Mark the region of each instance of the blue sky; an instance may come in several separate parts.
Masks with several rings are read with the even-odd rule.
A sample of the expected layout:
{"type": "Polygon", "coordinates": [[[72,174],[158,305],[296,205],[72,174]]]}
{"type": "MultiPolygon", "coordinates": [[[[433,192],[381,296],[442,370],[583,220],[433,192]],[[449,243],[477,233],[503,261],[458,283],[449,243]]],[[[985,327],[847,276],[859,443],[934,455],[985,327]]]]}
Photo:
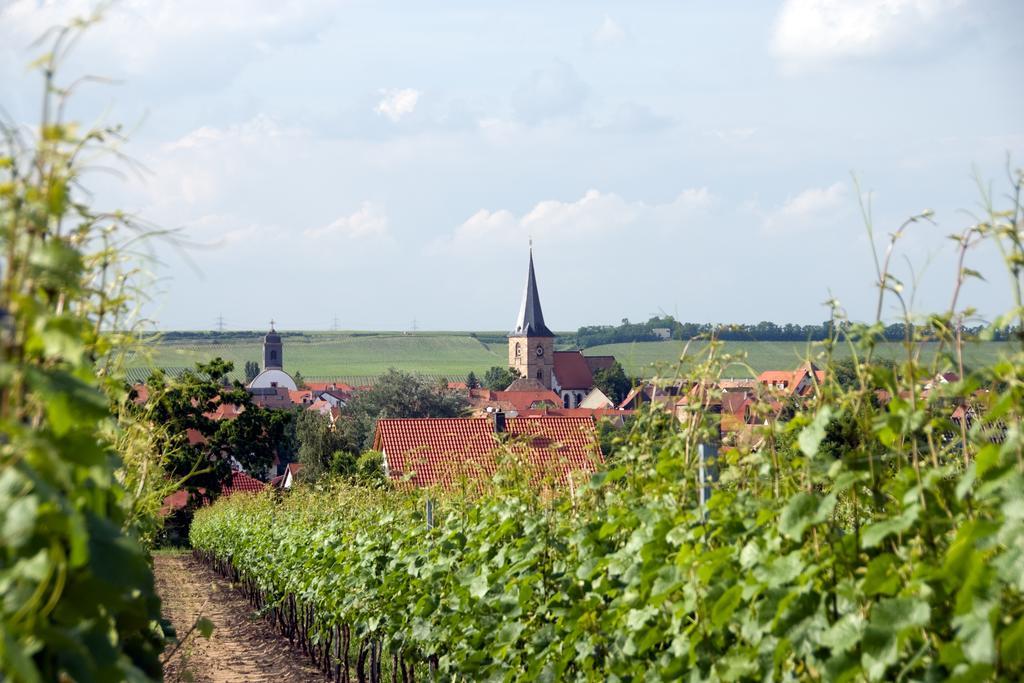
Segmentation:
{"type": "MultiPolygon", "coordinates": [[[[1024,60],[1024,5],[1010,0],[789,0],[782,2],[309,2],[124,0],[84,37],[64,75],[92,72],[121,82],[82,90],[71,111],[82,122],[121,121],[132,131],[126,151],[148,169],[143,178],[90,177],[99,205],[124,207],[185,237],[196,246],[155,245],[153,301],[145,310],[163,329],[210,329],[221,314],[230,329],[260,328],[272,316],[289,329],[364,329],[455,329],[503,329],[512,326],[525,277],[528,238],[532,235],[544,315],[555,330],[667,312],[690,321],[815,322],[828,317],[822,302],[835,295],[855,319],[873,315],[873,268],[852,174],[871,192],[876,229],[882,236],[910,214],[932,207],[938,225],[915,228],[902,245],[899,276],[918,282],[915,304],[920,311],[948,305],[955,268],[949,234],[968,226],[980,200],[973,173],[1004,189],[1006,155],[1024,165],[1024,97],[1019,86],[1024,60]]],[[[59,19],[89,11],[92,2],[0,1],[0,103],[13,120],[31,125],[38,103],[38,81],[27,69],[31,40],[59,19]]],[[[979,249],[969,259],[990,281],[970,284],[965,296],[987,316],[1007,307],[1005,276],[993,250],[979,249]]]]}

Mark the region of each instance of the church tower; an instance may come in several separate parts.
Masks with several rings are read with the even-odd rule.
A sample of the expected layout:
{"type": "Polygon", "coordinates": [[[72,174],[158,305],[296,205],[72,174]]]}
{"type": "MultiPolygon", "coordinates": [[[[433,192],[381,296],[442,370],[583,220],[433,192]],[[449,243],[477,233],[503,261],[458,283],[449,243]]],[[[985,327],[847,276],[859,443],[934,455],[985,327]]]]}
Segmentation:
{"type": "Polygon", "coordinates": [[[509,336],[509,367],[524,377],[537,380],[546,388],[551,388],[553,384],[554,350],[554,335],[545,325],[536,282],[531,246],[530,251],[528,277],[520,309],[514,330],[509,336]]]}
{"type": "Polygon", "coordinates": [[[265,337],[263,342],[264,358],[264,370],[271,369],[283,369],[283,345],[281,337],[274,329],[273,321],[271,321],[271,329],[265,337]]]}

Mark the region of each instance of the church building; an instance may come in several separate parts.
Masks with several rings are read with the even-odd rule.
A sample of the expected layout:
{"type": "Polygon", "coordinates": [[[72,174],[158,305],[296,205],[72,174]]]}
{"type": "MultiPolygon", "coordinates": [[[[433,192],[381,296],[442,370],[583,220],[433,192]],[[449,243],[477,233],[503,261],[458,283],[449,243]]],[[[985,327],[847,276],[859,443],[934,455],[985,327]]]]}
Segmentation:
{"type": "Polygon", "coordinates": [[[509,335],[509,367],[525,378],[538,381],[546,389],[550,388],[561,398],[564,408],[578,408],[593,387],[593,372],[601,368],[610,367],[614,360],[612,356],[584,356],[581,351],[554,351],[555,335],[545,324],[538,291],[531,246],[527,282],[514,330],[509,335]]]}
{"type": "Polygon", "coordinates": [[[296,392],[297,386],[293,378],[283,370],[283,343],[280,335],[274,328],[271,320],[271,330],[265,335],[263,343],[264,369],[248,385],[249,390],[269,390],[284,389],[296,392]]]}

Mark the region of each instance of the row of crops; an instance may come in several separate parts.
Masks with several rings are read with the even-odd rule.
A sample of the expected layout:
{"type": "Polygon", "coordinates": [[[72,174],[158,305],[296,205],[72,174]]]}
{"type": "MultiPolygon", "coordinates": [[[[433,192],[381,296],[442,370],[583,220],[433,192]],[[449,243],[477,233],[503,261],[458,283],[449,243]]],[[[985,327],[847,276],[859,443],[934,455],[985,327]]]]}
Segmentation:
{"type": "Polygon", "coordinates": [[[543,493],[499,480],[486,494],[433,493],[433,527],[425,520],[426,493],[383,492],[337,484],[297,490],[285,497],[232,497],[198,513],[190,533],[195,552],[210,565],[236,578],[278,631],[297,642],[336,680],[410,680],[427,675],[464,680],[729,680],[774,678],[816,680],[1020,680],[1024,675],[1024,493],[1020,427],[1021,365],[1006,363],[985,372],[1006,389],[998,403],[959,434],[946,416],[953,397],[974,391],[978,377],[933,392],[926,404],[895,399],[885,412],[864,399],[869,388],[844,393],[824,386],[820,401],[771,430],[757,449],[723,449],[719,480],[705,506],[699,501],[697,444],[702,431],[657,413],[640,415],[608,469],[573,491],[543,493]]]}

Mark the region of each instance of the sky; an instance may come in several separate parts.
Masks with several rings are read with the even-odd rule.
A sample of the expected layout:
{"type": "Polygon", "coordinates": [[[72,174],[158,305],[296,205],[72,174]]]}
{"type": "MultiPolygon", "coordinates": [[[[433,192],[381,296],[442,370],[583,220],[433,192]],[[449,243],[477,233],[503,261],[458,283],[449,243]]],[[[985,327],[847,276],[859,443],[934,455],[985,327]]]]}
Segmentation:
{"type": "MultiPolygon", "coordinates": [[[[148,316],[161,329],[213,329],[222,316],[226,329],[261,329],[273,317],[279,329],[510,330],[524,288],[531,237],[545,319],[556,331],[663,314],[695,322],[820,322],[829,316],[825,301],[835,297],[853,319],[873,318],[876,295],[871,247],[858,199],[868,196],[878,245],[908,216],[932,208],[935,223],[912,226],[893,259],[919,313],[948,307],[956,271],[951,235],[974,223],[983,203],[977,179],[999,196],[1007,189],[1007,161],[1024,166],[1024,3],[1008,0],[785,0],[781,2],[417,1],[123,0],[107,8],[104,21],[85,33],[62,72],[65,83],[85,73],[117,80],[78,88],[68,114],[84,124],[123,122],[130,139],[123,151],[145,171],[86,175],[97,208],[122,208],[176,234],[151,245],[148,316]]],[[[96,7],[87,1],[0,0],[0,112],[19,126],[35,123],[41,79],[27,66],[42,50],[32,42],[52,26],[96,7]]],[[[966,286],[963,298],[988,319],[1009,307],[1007,277],[995,249],[983,246],[969,253],[968,265],[987,276],[966,286]]]]}

